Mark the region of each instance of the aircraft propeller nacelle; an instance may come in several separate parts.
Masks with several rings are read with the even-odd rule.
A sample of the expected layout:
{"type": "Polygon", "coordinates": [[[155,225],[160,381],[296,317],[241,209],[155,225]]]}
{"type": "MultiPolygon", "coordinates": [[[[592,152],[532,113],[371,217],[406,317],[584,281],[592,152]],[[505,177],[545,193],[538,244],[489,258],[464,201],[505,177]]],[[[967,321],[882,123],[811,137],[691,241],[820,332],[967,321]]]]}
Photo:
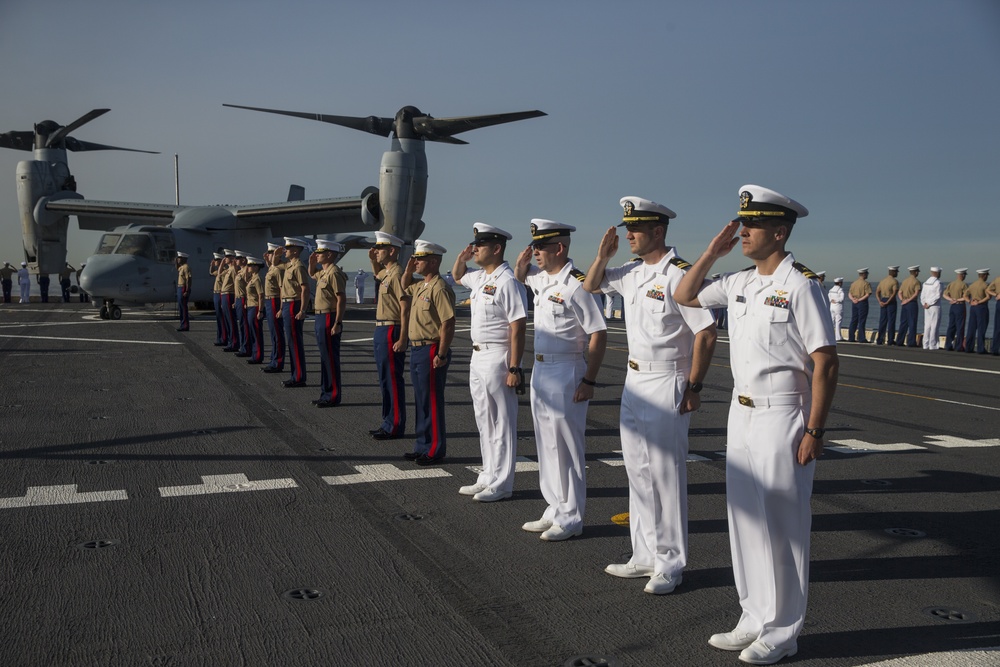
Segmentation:
{"type": "Polygon", "coordinates": [[[393,150],[385,152],[381,161],[379,181],[380,203],[383,224],[381,230],[401,238],[406,244],[411,245],[422,231],[421,217],[425,206],[428,174],[424,142],[418,139],[399,139],[393,138],[393,150]]]}
{"type": "Polygon", "coordinates": [[[68,216],[45,215],[44,202],[53,198],[82,197],[75,192],[76,185],[63,156],[62,161],[47,161],[35,160],[19,162],[16,168],[18,208],[22,231],[25,261],[37,267],[39,275],[58,273],[66,267],[68,216]]]}

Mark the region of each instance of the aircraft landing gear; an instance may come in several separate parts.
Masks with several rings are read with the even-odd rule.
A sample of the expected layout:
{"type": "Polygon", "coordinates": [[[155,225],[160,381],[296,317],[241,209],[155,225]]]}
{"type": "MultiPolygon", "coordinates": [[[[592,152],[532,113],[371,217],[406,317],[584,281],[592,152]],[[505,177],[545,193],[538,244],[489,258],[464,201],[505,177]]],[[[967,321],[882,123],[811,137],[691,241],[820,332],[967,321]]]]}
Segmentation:
{"type": "Polygon", "coordinates": [[[101,319],[121,320],[122,315],[121,308],[113,303],[113,300],[105,300],[100,309],[100,315],[101,319]]]}

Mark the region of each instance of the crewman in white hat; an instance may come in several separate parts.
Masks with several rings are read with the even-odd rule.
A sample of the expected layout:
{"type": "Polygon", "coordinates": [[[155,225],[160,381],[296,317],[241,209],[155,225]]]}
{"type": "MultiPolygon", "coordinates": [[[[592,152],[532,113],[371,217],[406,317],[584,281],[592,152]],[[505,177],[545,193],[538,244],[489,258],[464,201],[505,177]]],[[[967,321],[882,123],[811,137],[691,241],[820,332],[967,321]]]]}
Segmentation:
{"type": "Polygon", "coordinates": [[[967,297],[969,304],[969,321],[965,343],[965,352],[970,353],[976,351],[980,354],[986,354],[985,334],[988,326],[989,316],[988,304],[992,297],[987,292],[989,285],[988,281],[990,268],[977,269],[977,280],[968,286],[967,297]]]}
{"type": "Polygon", "coordinates": [[[188,254],[177,250],[176,254],[175,265],[178,273],[176,286],[176,292],[180,321],[180,325],[176,331],[184,332],[189,331],[190,323],[188,304],[192,286],[192,272],[188,262],[188,254]]]}
{"type": "Polygon", "coordinates": [[[690,265],[665,243],[669,223],[677,214],[662,204],[636,196],[621,197],[622,219],[630,252],[639,258],[614,269],[607,266],[618,250],[619,238],[614,226],[607,230],[598,247],[596,258],[587,272],[583,285],[588,292],[615,291],[623,295],[629,357],[621,404],[620,432],[623,457],[629,483],[629,520],[632,554],[627,563],[609,563],[604,572],[621,578],[649,578],[643,591],[653,594],[669,594],[682,582],[688,554],[688,515],[686,461],[689,447],[688,434],[692,412],[700,408],[700,395],[717,339],[714,315],[704,309],[679,306],[672,295],[690,265]]]}
{"type": "Polygon", "coordinates": [[[215,314],[217,329],[216,339],[214,343],[215,346],[226,346],[227,343],[228,333],[224,326],[225,321],[223,316],[221,287],[222,283],[222,262],[224,255],[219,252],[213,252],[213,258],[210,263],[209,268],[209,273],[213,278],[213,305],[215,314]]]}
{"type": "Polygon", "coordinates": [[[824,429],[836,386],[839,364],[832,321],[822,287],[785,247],[796,221],[809,213],[803,205],[779,193],[753,184],[741,187],[739,217],[726,225],[683,279],[674,297],[680,304],[710,308],[727,302],[731,317],[730,357],[735,387],[729,416],[726,470],[731,544],[735,578],[742,614],[734,629],[711,636],[709,644],[723,650],[740,651],[740,660],[754,664],[772,664],[797,652],[797,637],[803,627],[808,593],[810,501],[816,459],[823,453],[824,429]],[[712,265],[741,241],[743,254],[753,260],[755,267],[727,275],[702,287],[712,265]]]}
{"type": "Polygon", "coordinates": [[[11,303],[12,281],[12,276],[16,273],[16,269],[8,262],[4,262],[3,266],[0,269],[0,284],[2,284],[3,302],[6,303],[11,303]]]}
{"type": "Polygon", "coordinates": [[[18,282],[20,294],[20,299],[19,303],[23,304],[30,303],[30,276],[26,262],[22,261],[21,266],[17,273],[18,277],[18,282]]]}
{"type": "Polygon", "coordinates": [[[319,398],[312,402],[318,409],[340,405],[342,398],[342,378],[340,353],[344,314],[346,310],[346,275],[336,262],[344,252],[344,246],[337,242],[318,238],[316,251],[309,256],[308,272],[317,282],[314,301],[314,332],[320,357],[321,377],[319,398]]]}
{"type": "Polygon", "coordinates": [[[547,541],[560,541],[582,534],[586,503],[585,438],[586,414],[606,348],[607,326],[596,299],[581,287],[585,275],[576,269],[568,253],[573,226],[546,219],[532,219],[531,224],[532,245],[519,254],[514,274],[534,294],[534,341],[535,363],[531,376],[531,406],[539,465],[540,487],[547,506],[540,519],[527,522],[521,527],[526,531],[541,533],[540,538],[547,541]],[[532,255],[538,264],[531,265],[532,255]]]}
{"type": "Polygon", "coordinates": [[[403,240],[391,234],[379,231],[375,232],[376,242],[368,252],[378,292],[376,300],[375,329],[373,340],[373,350],[382,398],[381,423],[369,432],[374,440],[388,440],[403,437],[406,425],[406,405],[403,372],[408,344],[408,322],[401,307],[404,291],[401,281],[402,269],[399,264],[399,254],[403,245],[403,240]]]}
{"type": "Polygon", "coordinates": [[[453,279],[470,290],[472,355],[469,367],[469,387],[479,435],[483,468],[474,484],[463,486],[458,490],[460,494],[472,496],[477,502],[492,502],[511,497],[514,483],[518,402],[516,393],[519,388],[523,393],[524,377],[521,363],[525,342],[527,299],[525,288],[515,277],[504,256],[510,233],[498,227],[476,221],[473,227],[474,239],[457,257],[452,270],[453,279]],[[481,268],[469,271],[466,263],[471,259],[481,268]]]}
{"type": "Polygon", "coordinates": [[[406,312],[402,318],[408,321],[408,340],[412,348],[410,364],[415,406],[416,438],[412,451],[404,452],[404,457],[422,466],[438,464],[446,457],[447,433],[445,419],[444,389],[451,358],[451,347],[455,329],[454,292],[440,275],[441,259],[446,250],[442,245],[419,239],[414,242],[414,251],[402,276],[401,283],[405,291],[402,307],[406,312]],[[419,273],[423,280],[414,283],[414,273],[419,273]]]}
{"type": "Polygon", "coordinates": [[[830,306],[831,317],[833,322],[836,342],[840,342],[844,340],[842,334],[843,304],[845,297],[845,293],[843,289],[844,277],[837,277],[834,281],[834,286],[828,291],[828,299],[830,306]]]}
{"type": "Polygon", "coordinates": [[[963,351],[965,343],[965,332],[966,308],[968,285],[965,283],[968,267],[955,269],[956,279],[949,284],[943,293],[945,300],[951,304],[949,310],[949,322],[946,330],[945,351],[963,351]]]}
{"type": "Polygon", "coordinates": [[[919,308],[918,301],[922,286],[918,278],[920,271],[920,265],[908,266],[909,276],[903,281],[899,289],[898,296],[901,308],[900,323],[896,341],[896,346],[918,347],[916,340],[918,315],[919,308]]]}
{"type": "Polygon", "coordinates": [[[924,311],[924,325],[922,347],[927,350],[939,350],[939,337],[938,332],[940,316],[940,302],[942,294],[942,286],[940,280],[941,268],[936,266],[930,266],[931,277],[923,284],[920,294],[920,301],[924,311]]]}
{"type": "Polygon", "coordinates": [[[899,283],[897,279],[899,265],[888,266],[888,274],[877,286],[875,294],[880,307],[878,331],[876,338],[876,346],[885,343],[890,346],[895,345],[895,340],[897,305],[897,296],[899,289],[899,283]]]}
{"type": "Polygon", "coordinates": [[[848,332],[848,342],[870,343],[866,331],[866,325],[869,309],[869,303],[872,292],[871,284],[868,282],[869,268],[857,269],[858,277],[850,286],[848,295],[852,303],[851,317],[848,332]]]}
{"type": "Polygon", "coordinates": [[[264,260],[251,256],[247,256],[247,266],[243,269],[245,278],[247,298],[246,305],[247,330],[248,342],[247,347],[249,354],[247,364],[258,365],[263,363],[263,335],[264,301],[263,284],[259,273],[264,264],[264,260]]]}
{"type": "Polygon", "coordinates": [[[271,353],[268,362],[261,370],[265,373],[279,373],[283,372],[286,349],[286,343],[281,315],[282,309],[281,294],[284,272],[287,262],[284,256],[284,247],[268,241],[267,250],[264,254],[267,270],[263,279],[264,295],[264,313],[270,331],[271,347],[271,353]]]}
{"type": "Polygon", "coordinates": [[[297,237],[285,237],[285,253],[289,260],[284,271],[281,292],[282,307],[281,316],[283,323],[285,336],[289,350],[289,359],[291,367],[290,377],[282,383],[285,388],[306,387],[306,367],[303,336],[303,326],[310,293],[309,277],[306,268],[300,260],[301,253],[309,245],[305,240],[297,237]]]}

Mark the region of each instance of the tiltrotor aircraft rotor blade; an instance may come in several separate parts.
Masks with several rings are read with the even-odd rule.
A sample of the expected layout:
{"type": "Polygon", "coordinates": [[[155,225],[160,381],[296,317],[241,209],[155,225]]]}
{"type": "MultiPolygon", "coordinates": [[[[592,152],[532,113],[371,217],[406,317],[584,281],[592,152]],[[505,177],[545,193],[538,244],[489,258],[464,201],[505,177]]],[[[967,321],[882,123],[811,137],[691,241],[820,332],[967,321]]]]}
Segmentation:
{"type": "Polygon", "coordinates": [[[51,147],[57,144],[67,137],[69,133],[75,130],[94,119],[110,111],[110,109],[95,109],[77,119],[68,125],[62,127],[48,136],[45,147],[51,147]]]}
{"type": "Polygon", "coordinates": [[[505,123],[548,115],[538,110],[529,111],[487,115],[450,118],[436,118],[429,116],[414,117],[412,122],[415,131],[427,140],[451,143],[466,143],[451,139],[453,135],[468,131],[505,123]]]}
{"type": "Polygon", "coordinates": [[[394,119],[388,118],[371,116],[365,117],[352,117],[289,111],[229,104],[223,104],[223,106],[289,116],[329,123],[385,137],[389,137],[393,129],[394,119]]]}
{"type": "Polygon", "coordinates": [[[67,149],[74,152],[89,151],[112,150],[135,152],[139,152],[151,154],[161,154],[157,151],[151,151],[139,149],[134,149],[95,143],[91,142],[81,141],[71,137],[66,137],[65,144],[67,149]]]}
{"type": "Polygon", "coordinates": [[[34,133],[26,131],[9,131],[11,132],[0,133],[0,147],[18,150],[33,151],[34,133]]]}

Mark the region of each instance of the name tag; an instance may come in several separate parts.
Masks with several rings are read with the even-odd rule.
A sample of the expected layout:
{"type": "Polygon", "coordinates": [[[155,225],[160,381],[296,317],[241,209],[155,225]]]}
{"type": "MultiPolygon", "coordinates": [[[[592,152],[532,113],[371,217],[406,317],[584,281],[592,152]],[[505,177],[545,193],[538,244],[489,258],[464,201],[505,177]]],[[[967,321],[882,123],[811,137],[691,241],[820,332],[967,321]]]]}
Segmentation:
{"type": "Polygon", "coordinates": [[[742,295],[737,295],[736,300],[737,303],[745,303],[746,301],[745,297],[742,295]]]}

